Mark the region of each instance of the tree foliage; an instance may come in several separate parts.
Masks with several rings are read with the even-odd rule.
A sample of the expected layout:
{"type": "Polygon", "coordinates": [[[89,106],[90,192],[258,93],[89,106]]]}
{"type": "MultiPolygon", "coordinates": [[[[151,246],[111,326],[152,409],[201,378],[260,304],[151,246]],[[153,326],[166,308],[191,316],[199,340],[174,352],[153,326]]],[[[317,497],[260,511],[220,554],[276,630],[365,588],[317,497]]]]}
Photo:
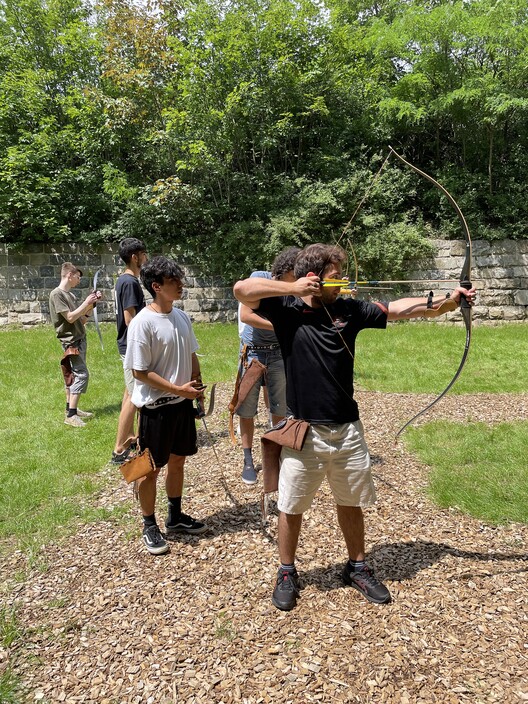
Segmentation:
{"type": "MultiPolygon", "coordinates": [[[[146,238],[154,249],[166,244],[207,271],[235,278],[265,264],[285,245],[337,239],[357,204],[366,193],[390,143],[448,187],[460,203],[475,235],[488,238],[525,237],[528,216],[525,189],[528,166],[527,5],[522,0],[420,0],[368,2],[361,0],[229,0],[152,0],[140,3],[121,0],[0,0],[0,238],[7,242],[81,240],[101,243],[131,235],[146,238]]],[[[414,254],[427,252],[429,236],[460,236],[450,208],[435,189],[390,162],[349,233],[371,276],[402,270],[414,254]]]]}

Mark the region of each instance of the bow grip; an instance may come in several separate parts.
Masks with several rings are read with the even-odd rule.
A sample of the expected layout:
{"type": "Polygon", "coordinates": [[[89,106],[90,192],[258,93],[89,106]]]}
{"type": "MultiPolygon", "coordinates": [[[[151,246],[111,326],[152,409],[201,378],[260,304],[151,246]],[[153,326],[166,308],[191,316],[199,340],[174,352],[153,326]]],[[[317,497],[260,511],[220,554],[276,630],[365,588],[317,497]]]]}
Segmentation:
{"type": "MultiPolygon", "coordinates": [[[[468,290],[472,288],[472,283],[468,278],[464,278],[466,279],[461,280],[459,284],[461,288],[468,290]]],[[[466,298],[463,294],[460,299],[460,308],[469,309],[471,308],[466,298]]]]}

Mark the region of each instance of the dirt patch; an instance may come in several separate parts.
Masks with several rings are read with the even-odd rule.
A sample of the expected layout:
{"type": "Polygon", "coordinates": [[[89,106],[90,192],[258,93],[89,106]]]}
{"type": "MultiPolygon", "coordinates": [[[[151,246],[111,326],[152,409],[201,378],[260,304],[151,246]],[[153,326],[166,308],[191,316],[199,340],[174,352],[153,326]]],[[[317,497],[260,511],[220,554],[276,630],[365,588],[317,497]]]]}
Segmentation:
{"type": "MultiPolygon", "coordinates": [[[[141,542],[137,505],[115,469],[104,469],[106,490],[96,500],[103,505],[127,504],[131,520],[82,526],[65,544],[44,548],[48,570],[34,573],[21,585],[10,579],[24,558],[16,553],[3,560],[4,605],[16,604],[24,636],[9,655],[25,688],[27,701],[109,704],[229,703],[380,702],[403,703],[528,702],[527,526],[516,524],[495,528],[453,511],[435,508],[423,492],[427,470],[393,440],[395,432],[430,397],[363,393],[357,394],[373,459],[379,504],[365,512],[369,561],[393,593],[393,603],[381,607],[368,603],[339,580],[346,555],[328,487],[324,486],[304,520],[297,565],[304,587],[297,608],[289,613],[278,612],[269,601],[277,566],[276,516],[264,531],[260,517],[260,488],[247,488],[238,478],[242,467],[240,447],[232,449],[227,433],[227,416],[220,410],[208,421],[220,460],[220,467],[201,429],[202,450],[188,464],[184,509],[210,526],[209,533],[172,542],[170,554],[156,557],[147,554],[141,542]]],[[[528,395],[496,396],[447,397],[435,410],[435,417],[492,422],[527,417],[528,395]]],[[[216,409],[226,408],[230,387],[219,389],[216,409]]],[[[165,501],[159,498],[159,518],[165,515],[165,501]]],[[[0,650],[0,669],[9,653],[0,650]]]]}

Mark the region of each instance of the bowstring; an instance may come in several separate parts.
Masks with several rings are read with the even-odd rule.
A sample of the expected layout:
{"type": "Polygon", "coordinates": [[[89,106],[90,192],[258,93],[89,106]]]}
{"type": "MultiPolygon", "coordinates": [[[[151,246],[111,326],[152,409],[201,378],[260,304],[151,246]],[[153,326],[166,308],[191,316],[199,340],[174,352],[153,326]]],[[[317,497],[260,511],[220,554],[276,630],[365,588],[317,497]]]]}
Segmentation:
{"type": "MultiPolygon", "coordinates": [[[[390,150],[372,180],[347,223],[345,225],[338,239],[334,244],[334,249],[336,250],[344,236],[350,228],[354,220],[368,198],[390,158],[392,154],[390,150]]],[[[321,304],[327,315],[335,331],[339,336],[344,346],[353,361],[355,359],[354,355],[351,351],[342,334],[336,326],[331,314],[326,305],[321,298],[321,304]]],[[[352,400],[352,396],[345,390],[332,373],[331,375],[335,381],[345,394],[352,400]]],[[[358,279],[358,263],[356,255],[354,250],[353,255],[355,264],[356,280],[358,279]]],[[[324,269],[320,272],[319,276],[321,279],[324,269]]],[[[347,258],[347,267],[348,265],[348,256],[347,258]]]]}

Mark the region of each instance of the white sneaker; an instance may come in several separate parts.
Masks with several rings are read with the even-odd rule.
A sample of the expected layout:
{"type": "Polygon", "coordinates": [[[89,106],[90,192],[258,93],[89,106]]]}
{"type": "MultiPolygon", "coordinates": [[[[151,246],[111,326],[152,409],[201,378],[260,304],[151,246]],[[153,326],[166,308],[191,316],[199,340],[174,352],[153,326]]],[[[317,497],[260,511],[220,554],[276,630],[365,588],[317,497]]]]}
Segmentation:
{"type": "Polygon", "coordinates": [[[81,418],[92,418],[94,414],[93,413],[84,411],[78,408],[77,411],[77,415],[81,418]]]}
{"type": "Polygon", "coordinates": [[[77,415],[72,415],[74,416],[67,417],[65,418],[64,423],[68,425],[70,425],[74,427],[85,427],[86,423],[77,415]]]}

